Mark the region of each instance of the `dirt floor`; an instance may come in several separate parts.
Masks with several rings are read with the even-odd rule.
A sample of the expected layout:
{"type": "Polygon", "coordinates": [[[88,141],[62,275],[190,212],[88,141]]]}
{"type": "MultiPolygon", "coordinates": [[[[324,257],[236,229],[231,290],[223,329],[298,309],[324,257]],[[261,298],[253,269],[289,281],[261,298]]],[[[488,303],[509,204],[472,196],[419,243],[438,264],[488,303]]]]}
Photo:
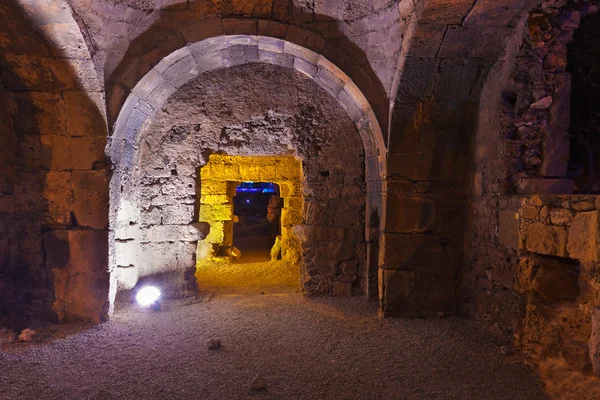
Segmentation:
{"type": "Polygon", "coordinates": [[[160,311],[144,310],[133,304],[120,304],[113,318],[107,323],[93,327],[71,325],[48,329],[39,335],[37,343],[8,345],[0,355],[0,399],[377,399],[547,399],[536,373],[513,356],[504,356],[498,347],[470,321],[454,318],[430,320],[379,320],[376,306],[355,298],[307,298],[295,293],[283,291],[277,294],[207,295],[195,301],[171,301],[164,303],[160,311]],[[216,350],[206,348],[209,339],[220,339],[222,347],[216,350]]]}

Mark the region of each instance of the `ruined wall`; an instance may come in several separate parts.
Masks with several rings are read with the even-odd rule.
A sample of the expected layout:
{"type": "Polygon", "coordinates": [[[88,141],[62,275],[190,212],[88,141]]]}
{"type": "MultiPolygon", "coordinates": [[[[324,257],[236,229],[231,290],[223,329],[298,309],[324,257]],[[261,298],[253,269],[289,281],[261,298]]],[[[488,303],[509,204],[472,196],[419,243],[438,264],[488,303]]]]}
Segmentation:
{"type": "Polygon", "coordinates": [[[571,138],[569,131],[571,120],[571,90],[572,76],[567,70],[567,45],[573,41],[573,35],[583,19],[598,12],[597,2],[575,2],[555,1],[533,10],[530,14],[527,24],[528,33],[516,60],[516,65],[508,86],[503,93],[504,103],[502,108],[503,118],[502,134],[504,138],[506,148],[502,158],[509,168],[505,170],[505,186],[508,191],[523,193],[570,193],[581,188],[576,188],[573,174],[568,171],[571,138]]]}
{"type": "Polygon", "coordinates": [[[206,73],[183,86],[158,113],[144,132],[137,171],[139,186],[126,187],[119,203],[130,210],[128,219],[119,219],[126,214],[118,210],[116,225],[127,227],[116,231],[116,261],[123,286],[135,284],[136,275],[156,273],[166,265],[170,270],[193,267],[196,241],[203,237],[187,238],[179,234],[190,228],[197,218],[195,211],[199,193],[198,172],[212,153],[232,155],[293,155],[302,160],[304,208],[304,222],[296,228],[298,236],[304,238],[301,269],[304,273],[304,288],[309,293],[346,295],[362,292],[366,245],[364,237],[365,205],[366,200],[363,145],[354,124],[337,101],[303,74],[278,66],[251,64],[206,73]],[[126,261],[125,253],[141,256],[140,260],[154,259],[156,264],[136,265],[140,261],[126,261]],[[172,248],[178,249],[174,264],[172,248]],[[163,232],[154,237],[152,232],[163,232]],[[130,272],[135,278],[126,278],[130,272]]]}
{"type": "Polygon", "coordinates": [[[598,294],[596,254],[598,243],[596,196],[554,195],[573,191],[573,182],[565,179],[567,173],[570,81],[566,69],[566,45],[574,31],[573,22],[578,12],[572,8],[557,10],[565,2],[556,2],[532,11],[531,17],[524,20],[504,55],[491,72],[483,91],[475,149],[475,160],[468,234],[466,238],[467,261],[458,290],[460,308],[471,314],[495,335],[506,353],[516,346],[542,366],[542,372],[550,384],[552,392],[564,398],[596,398],[597,378],[584,378],[581,374],[592,375],[597,340],[591,334],[598,294]],[[564,386],[568,380],[577,380],[581,384],[564,386]],[[521,193],[551,193],[547,195],[517,195],[521,193]],[[560,131],[560,140],[553,134],[560,131]]]}

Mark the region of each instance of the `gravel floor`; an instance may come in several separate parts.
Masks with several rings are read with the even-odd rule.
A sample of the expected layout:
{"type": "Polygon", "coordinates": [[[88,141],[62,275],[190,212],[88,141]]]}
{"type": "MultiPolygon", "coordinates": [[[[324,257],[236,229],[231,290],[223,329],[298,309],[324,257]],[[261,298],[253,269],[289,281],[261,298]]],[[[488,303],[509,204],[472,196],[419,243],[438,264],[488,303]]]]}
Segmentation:
{"type": "Polygon", "coordinates": [[[367,304],[361,299],[320,298],[312,299],[296,294],[207,296],[200,302],[170,301],[160,311],[140,310],[134,305],[121,305],[110,322],[95,327],[69,326],[57,328],[40,343],[5,347],[0,356],[0,399],[377,399],[547,399],[538,376],[515,358],[504,356],[487,335],[480,333],[471,321],[460,319],[414,320],[379,320],[375,304],[367,304]],[[207,350],[207,339],[220,338],[223,346],[217,350],[207,350]],[[258,375],[267,387],[257,391],[249,389],[258,375]]]}

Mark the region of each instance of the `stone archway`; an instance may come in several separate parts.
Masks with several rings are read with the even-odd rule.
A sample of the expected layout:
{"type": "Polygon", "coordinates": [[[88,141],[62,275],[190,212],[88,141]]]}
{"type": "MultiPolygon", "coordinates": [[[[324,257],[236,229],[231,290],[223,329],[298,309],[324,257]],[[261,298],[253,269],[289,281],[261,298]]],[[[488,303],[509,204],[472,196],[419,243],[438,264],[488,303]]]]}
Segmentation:
{"type": "MultiPolygon", "coordinates": [[[[121,202],[121,191],[130,184],[138,159],[142,131],[152,123],[154,116],[179,89],[200,76],[231,67],[256,64],[272,65],[302,74],[324,91],[341,107],[360,135],[364,157],[365,186],[367,199],[366,226],[372,226],[369,220],[371,215],[382,215],[382,172],[385,168],[385,147],[382,133],[374,113],[361,92],[344,73],[322,56],[294,44],[275,38],[247,35],[234,35],[209,39],[189,45],[173,53],[161,61],[136,85],[118,117],[108,151],[116,170],[111,185],[111,231],[127,232],[127,206],[121,202]]],[[[369,259],[369,270],[377,268],[377,260],[372,249],[368,249],[369,259]]],[[[202,240],[202,233],[191,228],[189,239],[202,240]]],[[[368,239],[372,242],[378,242],[378,233],[371,232],[368,239]]],[[[114,251],[111,255],[111,262],[114,268],[117,256],[114,251]]],[[[125,241],[130,239],[120,237],[118,243],[125,241]]],[[[129,286],[137,279],[134,275],[129,286]]],[[[327,291],[332,289],[320,288],[327,291]]]]}

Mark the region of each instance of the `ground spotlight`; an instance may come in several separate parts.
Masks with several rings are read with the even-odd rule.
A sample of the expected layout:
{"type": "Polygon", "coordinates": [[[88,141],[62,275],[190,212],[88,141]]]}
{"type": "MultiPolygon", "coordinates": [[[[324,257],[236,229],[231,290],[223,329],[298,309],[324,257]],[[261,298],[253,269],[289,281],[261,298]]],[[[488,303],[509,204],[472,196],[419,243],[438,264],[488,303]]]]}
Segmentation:
{"type": "Polygon", "coordinates": [[[140,305],[144,307],[148,307],[157,309],[160,308],[160,301],[161,293],[159,289],[155,287],[151,286],[147,286],[142,288],[137,292],[136,296],[136,300],[140,305]]]}

